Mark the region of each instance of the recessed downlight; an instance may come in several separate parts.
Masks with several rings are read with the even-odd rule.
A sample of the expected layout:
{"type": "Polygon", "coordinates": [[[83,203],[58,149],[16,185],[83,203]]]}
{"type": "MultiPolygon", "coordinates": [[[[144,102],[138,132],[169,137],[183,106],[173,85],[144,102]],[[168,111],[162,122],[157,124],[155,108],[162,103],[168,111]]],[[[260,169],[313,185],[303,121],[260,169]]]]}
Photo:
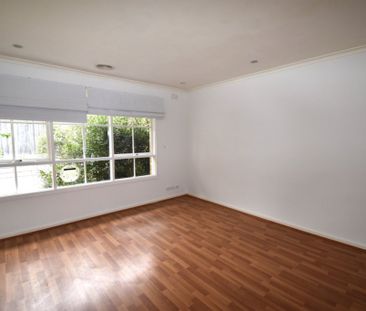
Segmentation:
{"type": "Polygon", "coordinates": [[[98,64],[97,63],[96,68],[103,70],[113,70],[114,68],[113,66],[106,64],[98,64]]]}
{"type": "Polygon", "coordinates": [[[23,45],[19,44],[13,44],[12,46],[15,48],[21,49],[22,47],[23,49],[23,45]]]}
{"type": "Polygon", "coordinates": [[[254,59],[255,60],[251,60],[250,63],[254,64],[258,63],[258,60],[254,59]]]}

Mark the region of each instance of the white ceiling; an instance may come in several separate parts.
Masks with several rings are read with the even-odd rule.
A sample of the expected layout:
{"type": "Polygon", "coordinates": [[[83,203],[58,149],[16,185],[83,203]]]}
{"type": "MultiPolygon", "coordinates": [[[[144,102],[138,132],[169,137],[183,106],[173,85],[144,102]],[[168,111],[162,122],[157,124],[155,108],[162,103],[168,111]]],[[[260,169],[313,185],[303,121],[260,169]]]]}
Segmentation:
{"type": "Polygon", "coordinates": [[[96,63],[112,64],[116,69],[104,73],[125,78],[185,88],[190,88],[235,77],[366,44],[366,0],[141,0],[0,0],[0,54],[99,73],[104,72],[95,68],[96,63]],[[11,46],[15,43],[23,45],[23,50],[11,46]],[[252,59],[258,59],[259,63],[251,64],[252,59]]]}

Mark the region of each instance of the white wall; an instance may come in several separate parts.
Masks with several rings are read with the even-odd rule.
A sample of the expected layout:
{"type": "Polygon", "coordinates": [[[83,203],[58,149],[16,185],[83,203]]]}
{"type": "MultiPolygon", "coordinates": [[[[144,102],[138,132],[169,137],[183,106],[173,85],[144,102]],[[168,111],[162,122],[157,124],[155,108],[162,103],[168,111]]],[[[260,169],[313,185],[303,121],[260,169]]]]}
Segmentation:
{"type": "Polygon", "coordinates": [[[190,139],[191,144],[189,189],[192,194],[252,213],[366,247],[366,51],[360,51],[287,68],[199,89],[191,93],[190,130],[190,139]]]}
{"type": "Polygon", "coordinates": [[[154,179],[94,187],[90,189],[77,188],[77,191],[63,191],[12,199],[0,198],[0,238],[79,219],[98,214],[106,213],[113,210],[125,208],[186,193],[187,189],[186,182],[187,163],[186,159],[187,141],[187,93],[176,89],[130,82],[119,79],[107,78],[94,75],[31,64],[0,60],[0,73],[4,73],[50,80],[124,91],[142,94],[156,95],[165,98],[166,118],[156,121],[156,127],[158,163],[158,176],[154,179]],[[167,187],[179,185],[178,189],[166,190],[167,187]],[[173,93],[178,95],[178,99],[171,99],[173,93]]]}
{"type": "Polygon", "coordinates": [[[189,192],[195,195],[258,215],[366,247],[366,50],[329,58],[199,89],[188,94],[174,89],[138,83],[18,62],[0,61],[0,72],[51,80],[160,96],[165,98],[167,117],[157,122],[158,176],[154,179],[97,187],[90,189],[79,188],[75,191],[44,194],[23,198],[0,200],[0,238],[16,234],[169,197],[189,192]],[[166,187],[180,185],[179,189],[167,191],[166,187]],[[190,117],[187,123],[187,105],[190,109],[190,117]],[[178,94],[178,99],[172,99],[171,93],[178,94]]]}

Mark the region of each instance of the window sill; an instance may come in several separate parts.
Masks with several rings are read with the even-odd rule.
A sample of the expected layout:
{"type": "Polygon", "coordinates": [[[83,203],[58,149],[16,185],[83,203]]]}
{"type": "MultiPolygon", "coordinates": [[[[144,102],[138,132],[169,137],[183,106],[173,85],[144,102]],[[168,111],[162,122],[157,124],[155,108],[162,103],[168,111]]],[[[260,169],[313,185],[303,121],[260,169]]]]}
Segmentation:
{"type": "Polygon", "coordinates": [[[82,191],[95,188],[99,188],[115,186],[120,184],[141,182],[146,181],[157,179],[157,175],[146,175],[148,176],[143,176],[123,179],[111,181],[104,181],[80,185],[68,186],[56,189],[46,189],[41,191],[28,193],[24,193],[14,194],[6,196],[0,197],[0,203],[4,201],[9,201],[19,199],[24,199],[32,197],[45,196],[55,195],[70,192],[78,191],[82,191]]]}

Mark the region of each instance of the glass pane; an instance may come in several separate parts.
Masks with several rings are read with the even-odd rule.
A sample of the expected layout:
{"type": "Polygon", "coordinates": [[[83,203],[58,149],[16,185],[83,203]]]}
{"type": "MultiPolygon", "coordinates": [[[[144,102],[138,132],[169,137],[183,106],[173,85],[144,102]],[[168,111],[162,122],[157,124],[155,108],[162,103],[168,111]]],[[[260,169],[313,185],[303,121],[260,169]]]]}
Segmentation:
{"type": "Polygon", "coordinates": [[[25,123],[14,123],[15,154],[16,159],[26,160],[43,159],[49,159],[48,150],[47,128],[45,123],[23,122],[25,123]]]}
{"type": "Polygon", "coordinates": [[[150,126],[151,124],[151,119],[146,118],[132,117],[118,116],[114,116],[116,117],[113,117],[112,121],[114,125],[125,126],[150,126]]]}
{"type": "Polygon", "coordinates": [[[151,162],[150,158],[137,158],[135,159],[136,171],[136,176],[152,175],[151,174],[151,162]]]}
{"type": "Polygon", "coordinates": [[[12,160],[12,142],[11,131],[11,127],[10,123],[1,123],[0,121],[0,161],[12,160]]]}
{"type": "Polygon", "coordinates": [[[59,124],[55,123],[53,127],[54,133],[54,140],[56,152],[56,159],[70,159],[83,158],[83,148],[82,127],[81,125],[67,124],[59,124]]]}
{"type": "Polygon", "coordinates": [[[109,144],[108,127],[92,126],[88,126],[86,129],[86,157],[94,158],[99,157],[109,157],[109,144]]]}
{"type": "Polygon", "coordinates": [[[108,118],[107,116],[99,115],[87,115],[87,121],[88,125],[108,125],[108,118]]]}
{"type": "Polygon", "coordinates": [[[151,125],[151,119],[145,118],[134,118],[134,125],[137,126],[143,126],[150,127],[151,125]]]}
{"type": "Polygon", "coordinates": [[[130,128],[113,128],[114,138],[114,153],[117,154],[121,154],[132,153],[132,129],[130,128]]]}
{"type": "Polygon", "coordinates": [[[14,168],[0,168],[0,196],[4,196],[14,194],[16,193],[15,180],[15,175],[14,168]]]}
{"type": "Polygon", "coordinates": [[[133,159],[122,159],[118,160],[115,160],[115,178],[118,179],[126,178],[135,176],[134,175],[133,172],[133,159]]]}
{"type": "Polygon", "coordinates": [[[30,166],[23,166],[17,167],[18,186],[18,192],[22,193],[29,192],[34,192],[39,191],[43,189],[52,188],[52,165],[32,165],[30,166]]]}
{"type": "Polygon", "coordinates": [[[56,166],[57,180],[57,186],[68,186],[73,185],[82,184],[85,182],[84,177],[85,176],[84,169],[84,163],[63,163],[61,164],[57,164],[56,166]]]}
{"type": "Polygon", "coordinates": [[[101,181],[110,180],[110,161],[94,161],[92,162],[88,162],[86,163],[87,177],[87,181],[88,183],[101,181]]]}
{"type": "Polygon", "coordinates": [[[150,152],[150,129],[148,128],[134,128],[134,151],[135,153],[139,153],[150,152]]]}
{"type": "Polygon", "coordinates": [[[114,125],[125,126],[129,126],[133,125],[134,118],[122,116],[116,116],[112,118],[112,122],[114,125]]]}

